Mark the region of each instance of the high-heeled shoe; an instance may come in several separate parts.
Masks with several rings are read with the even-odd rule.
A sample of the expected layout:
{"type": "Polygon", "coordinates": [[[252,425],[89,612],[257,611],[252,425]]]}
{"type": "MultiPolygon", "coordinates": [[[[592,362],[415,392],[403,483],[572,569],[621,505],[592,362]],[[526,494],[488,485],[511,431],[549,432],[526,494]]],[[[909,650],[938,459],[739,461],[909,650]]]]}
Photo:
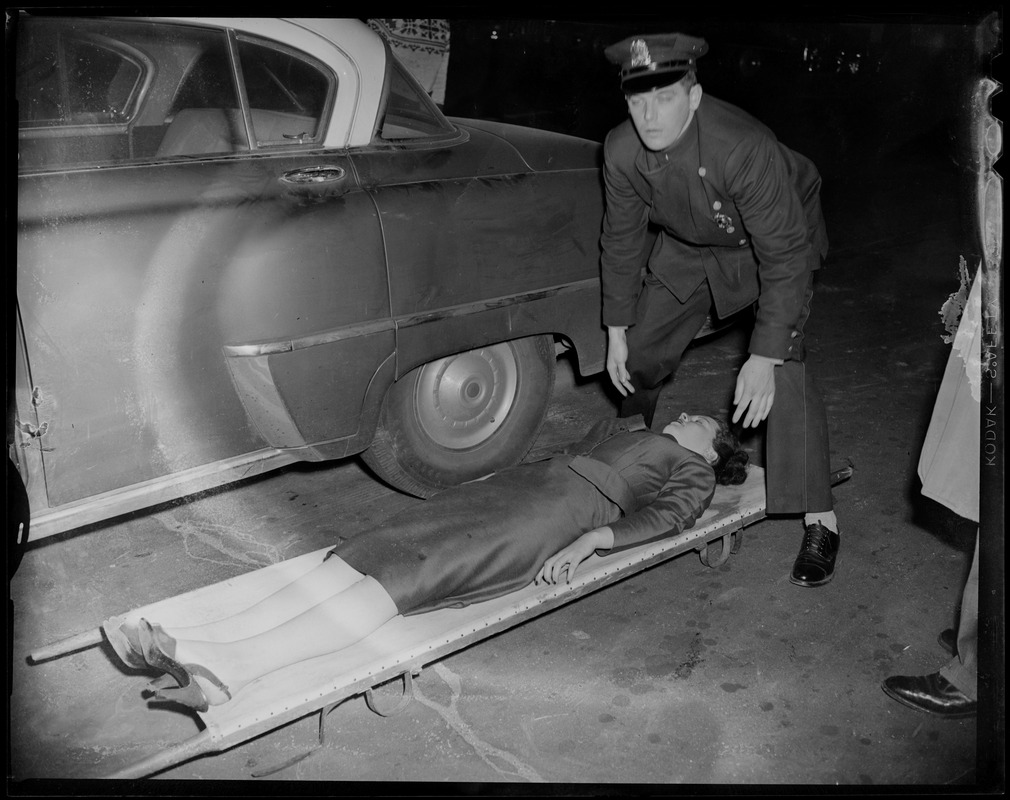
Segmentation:
{"type": "Polygon", "coordinates": [[[133,669],[146,669],[148,665],[141,647],[137,628],[127,624],[126,618],[122,616],[113,616],[103,622],[101,628],[108,642],[116,654],[125,665],[133,669]]]}
{"type": "Polygon", "coordinates": [[[179,686],[172,675],[166,673],[149,683],[145,690],[145,694],[151,695],[156,701],[175,702],[200,712],[205,712],[213,705],[218,705],[230,698],[227,688],[223,686],[213,674],[198,665],[186,665],[197,671],[219,689],[225,698],[216,703],[211,703],[210,699],[199,682],[192,676],[186,686],[179,686]]]}
{"type": "Polygon", "coordinates": [[[155,628],[149,621],[141,618],[138,630],[144,657],[148,665],[167,674],[149,684],[148,689],[153,692],[156,699],[180,703],[201,712],[208,710],[211,705],[219,705],[231,699],[231,694],[227,686],[209,670],[201,665],[192,663],[181,664],[175,657],[175,641],[159,627],[155,628]],[[173,679],[177,684],[174,688],[167,684],[173,679]]]}

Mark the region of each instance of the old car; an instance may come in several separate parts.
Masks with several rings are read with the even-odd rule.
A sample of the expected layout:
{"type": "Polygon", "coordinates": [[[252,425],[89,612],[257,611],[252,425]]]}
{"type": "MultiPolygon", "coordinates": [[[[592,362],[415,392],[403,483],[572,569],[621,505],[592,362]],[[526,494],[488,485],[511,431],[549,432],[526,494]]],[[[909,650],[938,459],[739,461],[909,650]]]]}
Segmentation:
{"type": "Polygon", "coordinates": [[[391,485],[421,496],[523,459],[543,423],[559,348],[573,348],[581,373],[602,370],[605,345],[599,314],[598,245],[603,202],[599,143],[498,123],[446,118],[375,33],[358,20],[62,17],[24,14],[14,20],[18,117],[16,387],[8,448],[28,489],[33,540],[297,462],[361,455],[391,485]]]}

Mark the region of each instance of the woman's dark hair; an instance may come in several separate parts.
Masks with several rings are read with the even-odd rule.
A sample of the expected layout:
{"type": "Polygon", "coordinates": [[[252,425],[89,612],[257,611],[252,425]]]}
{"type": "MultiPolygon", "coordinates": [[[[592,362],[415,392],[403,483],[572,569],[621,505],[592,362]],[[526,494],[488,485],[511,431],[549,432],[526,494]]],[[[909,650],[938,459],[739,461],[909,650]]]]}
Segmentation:
{"type": "Polygon", "coordinates": [[[717,419],[718,430],[713,442],[713,447],[718,457],[713,467],[716,477],[717,483],[721,485],[738,485],[745,481],[747,474],[746,468],[749,458],[748,453],[741,447],[738,437],[728,423],[717,419]]]}

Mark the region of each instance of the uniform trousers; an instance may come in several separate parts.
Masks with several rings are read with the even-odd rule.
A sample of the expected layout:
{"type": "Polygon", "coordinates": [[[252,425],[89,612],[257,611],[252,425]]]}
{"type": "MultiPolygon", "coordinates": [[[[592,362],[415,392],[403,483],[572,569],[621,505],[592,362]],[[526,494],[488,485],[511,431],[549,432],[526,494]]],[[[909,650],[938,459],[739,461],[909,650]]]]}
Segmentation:
{"type": "MultiPolygon", "coordinates": [[[[830,456],[826,415],[822,399],[805,364],[804,325],[809,316],[813,291],[811,274],[803,307],[793,334],[793,355],[783,365],[774,367],[775,398],[766,423],[766,476],[767,512],[774,514],[818,513],[833,510],[830,480],[830,456]]],[[[635,392],[622,399],[619,415],[624,417],[642,414],[650,427],[663,383],[675,374],[684,352],[703,325],[714,303],[708,281],[704,280],[683,303],[658,279],[648,272],[636,308],[636,324],[627,329],[628,360],[627,367],[635,392]]]]}

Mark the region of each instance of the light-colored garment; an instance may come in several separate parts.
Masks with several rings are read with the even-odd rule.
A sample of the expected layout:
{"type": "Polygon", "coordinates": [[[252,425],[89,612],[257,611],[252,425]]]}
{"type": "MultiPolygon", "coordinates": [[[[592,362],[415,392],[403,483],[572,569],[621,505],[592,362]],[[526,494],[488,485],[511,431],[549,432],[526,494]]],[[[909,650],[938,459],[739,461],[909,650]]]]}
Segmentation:
{"type": "MultiPolygon", "coordinates": [[[[918,469],[924,495],[946,506],[958,515],[979,522],[981,358],[981,268],[976,274],[956,332],[920,457],[918,469]]],[[[977,700],[978,542],[977,536],[972,566],[963,591],[957,641],[957,654],[939,673],[969,698],[977,700]]]]}
{"type": "Polygon", "coordinates": [[[981,269],[976,275],[954,339],[919,459],[918,469],[923,495],[946,506],[958,515],[979,522],[981,337],[981,269]]]}
{"type": "Polygon", "coordinates": [[[450,24],[448,19],[377,19],[368,19],[368,25],[386,39],[395,55],[438,105],[443,105],[445,100],[450,38],[450,24]]]}

